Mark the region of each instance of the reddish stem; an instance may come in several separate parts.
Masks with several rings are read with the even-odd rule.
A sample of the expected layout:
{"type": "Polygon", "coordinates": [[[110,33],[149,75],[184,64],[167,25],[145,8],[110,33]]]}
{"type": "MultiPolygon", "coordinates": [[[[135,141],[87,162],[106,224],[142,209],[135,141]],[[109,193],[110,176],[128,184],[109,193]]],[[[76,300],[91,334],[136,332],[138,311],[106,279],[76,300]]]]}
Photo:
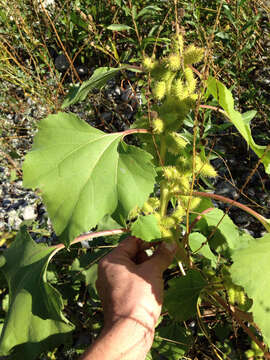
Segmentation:
{"type": "Polygon", "coordinates": [[[226,302],[219,296],[215,294],[212,294],[216,301],[231,314],[242,328],[246,333],[259,347],[264,353],[265,359],[270,359],[270,353],[268,352],[266,347],[255,335],[245,324],[242,320],[239,315],[234,309],[233,307],[228,306],[226,302]]]}
{"type": "Polygon", "coordinates": [[[201,214],[196,217],[193,221],[191,225],[190,224],[189,233],[190,233],[196,224],[202,217],[202,215],[203,215],[215,209],[216,208],[209,208],[201,212],[201,214]]]}
{"type": "Polygon", "coordinates": [[[217,107],[209,105],[205,105],[201,104],[200,105],[201,108],[205,108],[213,110],[220,112],[227,117],[228,117],[227,113],[223,110],[217,107]]]}
{"type": "MultiPolygon", "coordinates": [[[[124,233],[128,231],[127,229],[115,229],[111,230],[108,230],[90,233],[85,234],[77,237],[69,244],[72,245],[81,242],[85,240],[89,240],[97,237],[106,236],[116,235],[124,233]]],[[[55,245],[50,246],[50,248],[54,248],[54,250],[51,254],[50,259],[60,250],[66,247],[65,246],[63,243],[55,245]]]]}
{"type": "Polygon", "coordinates": [[[130,129],[122,132],[123,136],[126,136],[131,134],[140,133],[147,133],[151,134],[151,132],[149,130],[145,129],[130,129]]]}
{"type": "MultiPolygon", "coordinates": [[[[227,203],[237,207],[241,209],[255,217],[256,219],[260,221],[267,231],[270,232],[270,225],[267,219],[252,209],[247,206],[236,201],[223,196],[211,193],[201,192],[194,191],[191,195],[208,198],[214,199],[220,201],[224,202],[222,203],[227,203]]],[[[174,194],[176,194],[186,196],[190,196],[190,194],[180,193],[182,192],[178,192],[174,194]]]]}

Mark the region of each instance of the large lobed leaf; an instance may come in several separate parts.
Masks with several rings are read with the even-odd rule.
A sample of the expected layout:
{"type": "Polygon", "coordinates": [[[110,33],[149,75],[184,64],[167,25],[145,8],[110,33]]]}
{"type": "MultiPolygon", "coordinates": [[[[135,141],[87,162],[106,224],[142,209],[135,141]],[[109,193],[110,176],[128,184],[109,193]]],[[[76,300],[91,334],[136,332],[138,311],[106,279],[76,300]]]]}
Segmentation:
{"type": "Polygon", "coordinates": [[[133,146],[129,146],[122,142],[125,133],[119,133],[107,134],[90,126],[74,114],[60,113],[46,117],[40,122],[39,131],[34,140],[34,144],[31,152],[27,154],[23,167],[24,178],[23,183],[25,187],[39,188],[56,233],[66,245],[78,235],[97,225],[100,220],[106,215],[110,215],[117,211],[124,218],[135,205],[142,206],[153,189],[156,174],[151,161],[152,157],[148,153],[133,146]]]}
{"type": "Polygon", "coordinates": [[[139,216],[137,220],[132,224],[131,229],[131,234],[136,237],[148,242],[159,239],[161,238],[161,234],[160,229],[157,218],[152,214],[144,216],[139,216]]]}
{"type": "Polygon", "coordinates": [[[16,239],[0,258],[1,268],[7,280],[9,288],[9,308],[2,331],[0,341],[0,355],[8,355],[12,349],[12,357],[17,358],[23,354],[23,360],[35,359],[39,353],[66,341],[69,334],[73,329],[73,327],[64,316],[62,312],[63,305],[61,295],[47,282],[46,275],[46,271],[49,259],[53,254],[54,249],[41,244],[36,244],[28,234],[24,227],[17,235],[16,239]]]}
{"type": "Polygon", "coordinates": [[[250,246],[244,249],[240,249],[235,251],[232,256],[233,264],[230,269],[231,276],[234,283],[243,287],[245,290],[249,298],[253,299],[253,304],[250,310],[253,314],[254,321],[259,327],[262,333],[265,343],[270,347],[270,265],[270,234],[268,234],[263,237],[258,239],[250,244],[250,246]]]}
{"type": "Polygon", "coordinates": [[[255,111],[242,114],[234,109],[234,102],[232,94],[223,84],[213,77],[209,77],[207,84],[207,89],[208,93],[212,95],[216,99],[220,105],[226,112],[230,120],[234,125],[246,141],[247,143],[256,154],[261,159],[267,173],[270,174],[270,149],[265,146],[261,146],[256,144],[253,139],[252,136],[249,123],[256,113],[255,111]]]}
{"type": "Polygon", "coordinates": [[[244,248],[248,246],[255,239],[247,233],[240,232],[236,225],[233,222],[228,215],[226,215],[222,210],[214,208],[211,212],[203,214],[202,218],[196,226],[198,227],[201,233],[208,238],[209,244],[211,248],[223,255],[227,257],[230,256],[232,251],[240,248],[244,248]]]}
{"type": "Polygon", "coordinates": [[[203,256],[211,262],[211,266],[215,268],[217,265],[217,258],[211,250],[207,242],[207,238],[205,236],[198,232],[194,232],[189,235],[189,244],[190,248],[193,253],[197,253],[203,256]]]}
{"type": "Polygon", "coordinates": [[[172,321],[169,325],[163,326],[159,326],[155,332],[155,336],[153,344],[151,349],[146,358],[146,360],[159,360],[164,359],[177,360],[182,359],[182,357],[186,352],[191,344],[192,337],[186,333],[188,332],[176,322],[172,321]]]}
{"type": "Polygon", "coordinates": [[[179,278],[175,278],[169,281],[169,289],[165,293],[165,297],[164,306],[168,309],[169,313],[175,320],[180,321],[185,321],[189,319],[197,313],[197,302],[201,291],[207,284],[203,277],[201,275],[199,271],[195,270],[189,270],[186,276],[183,276],[179,278]]]}

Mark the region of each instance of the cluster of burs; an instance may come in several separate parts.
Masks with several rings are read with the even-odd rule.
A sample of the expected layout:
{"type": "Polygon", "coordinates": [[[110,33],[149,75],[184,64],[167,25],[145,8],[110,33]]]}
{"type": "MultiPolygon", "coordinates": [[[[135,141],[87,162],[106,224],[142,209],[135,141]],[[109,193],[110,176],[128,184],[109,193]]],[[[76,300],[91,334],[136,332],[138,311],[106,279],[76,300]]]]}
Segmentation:
{"type": "Polygon", "coordinates": [[[192,180],[193,173],[207,177],[215,177],[217,174],[202,151],[194,157],[191,144],[181,132],[185,118],[196,105],[198,97],[196,91],[197,83],[190,65],[200,62],[204,56],[204,50],[191,45],[184,49],[183,35],[176,35],[172,41],[171,50],[169,55],[159,60],[146,56],[143,61],[144,70],[150,74],[151,87],[154,100],[151,106],[150,114],[139,117],[132,127],[149,129],[154,136],[143,135],[143,147],[152,154],[155,164],[161,169],[160,180],[161,195],[160,199],[151,197],[141,210],[145,214],[153,214],[158,218],[163,239],[173,239],[178,226],[186,212],[187,207],[191,210],[197,207],[200,199],[194,197],[190,200],[188,196],[182,196],[178,193],[189,193],[192,180]],[[171,199],[175,210],[168,216],[167,205],[171,199]]]}

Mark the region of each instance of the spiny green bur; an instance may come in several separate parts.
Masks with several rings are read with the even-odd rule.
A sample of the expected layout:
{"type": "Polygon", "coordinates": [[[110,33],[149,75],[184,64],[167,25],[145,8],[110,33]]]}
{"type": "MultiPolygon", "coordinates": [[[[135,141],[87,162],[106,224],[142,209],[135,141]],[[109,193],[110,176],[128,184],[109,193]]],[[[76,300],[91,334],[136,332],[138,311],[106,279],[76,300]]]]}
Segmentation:
{"type": "Polygon", "coordinates": [[[139,118],[132,127],[147,127],[155,136],[155,147],[153,141],[149,136],[144,138],[144,148],[152,154],[157,165],[162,163],[161,192],[160,200],[156,199],[153,207],[153,200],[149,199],[142,209],[138,209],[130,215],[146,214],[153,214],[157,217],[163,239],[174,240],[174,235],[186,212],[187,206],[191,210],[198,206],[200,199],[194,198],[190,201],[187,196],[173,195],[177,192],[189,192],[192,176],[194,169],[196,176],[200,174],[206,177],[215,177],[217,174],[207,159],[197,155],[193,167],[193,153],[191,147],[181,132],[184,120],[190,111],[195,107],[198,96],[196,92],[197,83],[190,65],[201,61],[204,55],[204,50],[191,45],[185,49],[182,34],[173,37],[170,54],[159,61],[155,58],[145,57],[143,61],[144,70],[150,74],[152,92],[154,100],[153,110],[150,124],[148,118],[139,118]],[[173,196],[176,200],[176,205],[172,214],[167,215],[167,204],[173,196]]]}

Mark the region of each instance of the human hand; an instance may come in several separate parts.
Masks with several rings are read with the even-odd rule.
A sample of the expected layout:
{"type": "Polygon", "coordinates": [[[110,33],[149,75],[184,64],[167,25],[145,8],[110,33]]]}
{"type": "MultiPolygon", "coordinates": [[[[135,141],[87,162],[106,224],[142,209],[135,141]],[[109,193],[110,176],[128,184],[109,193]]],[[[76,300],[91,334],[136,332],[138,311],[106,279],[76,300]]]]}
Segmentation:
{"type": "Polygon", "coordinates": [[[163,281],[162,276],[163,272],[171,263],[176,252],[176,246],[173,244],[161,243],[150,258],[146,255],[145,249],[153,244],[146,244],[141,240],[133,237],[129,237],[120,243],[118,247],[100,261],[98,269],[98,279],[96,283],[98,293],[101,299],[104,311],[105,328],[110,328],[117,322],[127,318],[132,319],[153,333],[155,326],[160,315],[163,299],[163,281]]]}

